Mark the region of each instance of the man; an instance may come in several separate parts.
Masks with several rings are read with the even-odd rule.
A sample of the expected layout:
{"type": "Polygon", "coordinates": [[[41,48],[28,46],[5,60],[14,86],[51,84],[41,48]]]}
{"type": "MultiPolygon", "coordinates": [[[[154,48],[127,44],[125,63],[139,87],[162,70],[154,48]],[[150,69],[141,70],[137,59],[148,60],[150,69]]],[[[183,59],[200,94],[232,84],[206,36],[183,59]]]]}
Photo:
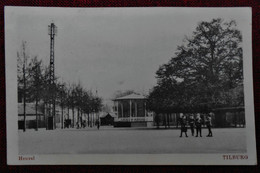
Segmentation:
{"type": "Polygon", "coordinates": [[[208,133],[209,132],[207,136],[208,137],[213,137],[211,129],[212,124],[211,121],[211,115],[214,113],[211,113],[207,114],[205,122],[208,129],[208,133]]]}
{"type": "Polygon", "coordinates": [[[202,120],[199,113],[198,112],[195,123],[196,125],[196,136],[197,138],[199,133],[201,138],[202,137],[201,132],[202,120]]]}
{"type": "Polygon", "coordinates": [[[195,123],[194,116],[192,115],[190,115],[189,119],[189,123],[191,131],[192,136],[194,136],[194,127],[195,123]]]}
{"type": "Polygon", "coordinates": [[[181,126],[181,132],[180,137],[182,137],[182,133],[184,132],[186,137],[188,137],[187,134],[187,127],[186,126],[187,120],[186,116],[181,113],[180,117],[181,116],[180,122],[181,126]]]}

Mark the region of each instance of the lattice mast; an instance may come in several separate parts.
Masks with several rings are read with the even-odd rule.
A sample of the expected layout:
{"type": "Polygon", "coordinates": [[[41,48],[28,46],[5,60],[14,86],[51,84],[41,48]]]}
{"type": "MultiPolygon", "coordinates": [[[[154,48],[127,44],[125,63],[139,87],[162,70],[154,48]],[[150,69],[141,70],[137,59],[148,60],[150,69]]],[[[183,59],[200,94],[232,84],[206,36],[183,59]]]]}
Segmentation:
{"type": "Polygon", "coordinates": [[[51,23],[48,27],[48,33],[50,36],[50,68],[49,75],[50,79],[49,83],[50,99],[50,114],[52,121],[51,126],[49,122],[48,125],[48,129],[55,129],[56,127],[56,120],[55,115],[56,111],[55,106],[56,95],[55,86],[55,66],[54,61],[55,63],[54,54],[54,38],[57,33],[57,28],[54,23],[51,23]]]}

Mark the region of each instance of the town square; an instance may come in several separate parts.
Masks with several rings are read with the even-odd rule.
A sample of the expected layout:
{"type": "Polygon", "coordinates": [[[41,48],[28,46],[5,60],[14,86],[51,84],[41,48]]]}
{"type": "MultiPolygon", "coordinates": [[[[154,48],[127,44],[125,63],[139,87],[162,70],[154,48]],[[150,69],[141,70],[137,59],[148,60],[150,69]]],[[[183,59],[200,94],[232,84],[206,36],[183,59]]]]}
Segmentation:
{"type": "Polygon", "coordinates": [[[82,157],[72,163],[83,163],[86,158],[86,164],[98,164],[107,163],[107,157],[111,155],[111,163],[140,163],[128,161],[132,155],[138,155],[138,159],[145,158],[142,163],[148,164],[148,156],[154,159],[151,164],[161,159],[160,164],[183,163],[205,164],[232,163],[224,161],[239,157],[248,157],[245,163],[254,163],[254,120],[251,77],[249,44],[248,29],[250,25],[247,10],[242,14],[239,9],[226,9],[148,8],[93,8],[87,9],[65,8],[50,8],[47,14],[45,8],[25,8],[10,8],[6,26],[8,30],[6,37],[11,39],[7,42],[7,56],[11,58],[9,71],[14,67],[14,72],[6,74],[10,82],[8,91],[13,104],[7,104],[8,139],[9,151],[14,148],[12,157],[24,163],[48,163],[53,159],[54,163],[67,163],[70,156],[82,157]],[[217,163],[212,159],[216,155],[217,163]]]}

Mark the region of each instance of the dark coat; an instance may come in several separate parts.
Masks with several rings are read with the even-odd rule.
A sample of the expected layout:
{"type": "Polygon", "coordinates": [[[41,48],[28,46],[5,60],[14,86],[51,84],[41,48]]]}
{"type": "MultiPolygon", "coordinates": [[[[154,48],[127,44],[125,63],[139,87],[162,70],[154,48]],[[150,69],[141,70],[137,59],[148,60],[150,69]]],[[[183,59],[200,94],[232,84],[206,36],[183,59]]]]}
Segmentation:
{"type": "Polygon", "coordinates": [[[187,132],[187,127],[186,126],[187,122],[186,118],[182,117],[180,120],[181,128],[182,133],[183,132],[187,132]]]}
{"type": "Polygon", "coordinates": [[[196,118],[195,124],[197,128],[201,128],[202,123],[202,119],[200,118],[196,118]]]}

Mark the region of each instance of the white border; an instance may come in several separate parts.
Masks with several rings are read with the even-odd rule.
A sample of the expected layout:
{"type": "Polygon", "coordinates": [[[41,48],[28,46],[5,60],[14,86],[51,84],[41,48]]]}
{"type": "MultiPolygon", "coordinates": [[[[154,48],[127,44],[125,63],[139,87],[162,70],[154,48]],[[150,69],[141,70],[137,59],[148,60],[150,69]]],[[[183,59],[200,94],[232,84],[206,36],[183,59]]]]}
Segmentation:
{"type": "MultiPolygon", "coordinates": [[[[245,8],[230,8],[230,10],[240,10],[248,20],[247,26],[245,28],[242,32],[243,37],[244,77],[245,103],[246,125],[247,151],[248,160],[223,160],[223,154],[106,154],[70,155],[72,154],[60,155],[36,155],[34,161],[18,161],[18,130],[13,129],[18,129],[17,120],[18,117],[12,115],[17,115],[17,91],[16,68],[17,70],[16,57],[10,57],[12,33],[15,32],[15,26],[5,25],[5,39],[6,85],[6,102],[7,136],[7,161],[8,165],[68,165],[94,165],[92,164],[100,165],[257,165],[256,152],[255,127],[254,113],[253,90],[252,57],[252,17],[251,8],[247,7],[245,8]]],[[[15,9],[18,8],[32,8],[30,7],[5,7],[5,21],[12,20],[15,16],[15,9]]],[[[206,8],[198,8],[197,9],[203,10],[206,8]]],[[[173,7],[166,7],[169,8],[176,9],[173,7]]],[[[74,8],[66,8],[71,10],[74,8]]],[[[163,8],[162,6],[157,8],[163,8]]],[[[233,154],[239,154],[238,152],[233,154]]],[[[243,156],[246,153],[242,153],[243,156]]]]}

